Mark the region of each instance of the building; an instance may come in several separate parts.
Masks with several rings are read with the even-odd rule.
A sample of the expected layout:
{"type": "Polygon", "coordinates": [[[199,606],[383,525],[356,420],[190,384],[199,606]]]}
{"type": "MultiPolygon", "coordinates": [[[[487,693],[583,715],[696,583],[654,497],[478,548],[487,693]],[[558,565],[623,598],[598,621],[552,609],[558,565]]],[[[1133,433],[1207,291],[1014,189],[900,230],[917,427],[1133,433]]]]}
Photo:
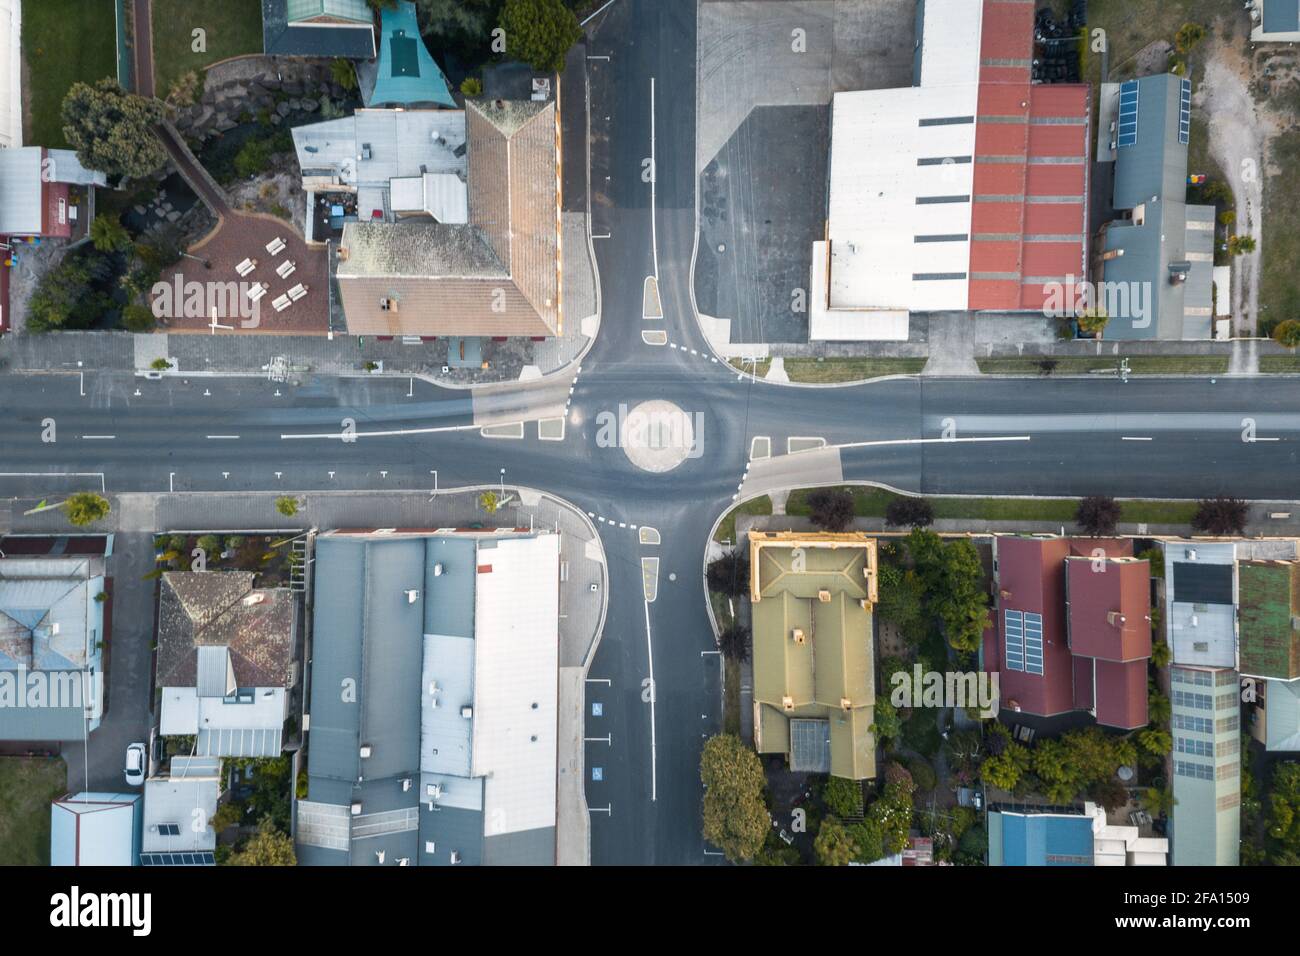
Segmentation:
{"type": "Polygon", "coordinates": [[[1212,288],[1215,217],[1214,206],[1186,204],[1192,82],[1169,73],[1103,86],[1099,105],[1102,128],[1111,130],[1108,149],[1100,159],[1114,161],[1113,220],[1104,227],[1100,264],[1103,283],[1095,304],[1109,315],[1104,337],[1127,340],[1211,339],[1214,308],[1212,288]]]}
{"type": "Polygon", "coordinates": [[[358,64],[357,71],[363,102],[369,108],[456,108],[456,103],[446,78],[422,42],[417,21],[415,4],[407,0],[399,0],[395,7],[380,9],[381,24],[378,61],[358,64]]]}
{"type": "Polygon", "coordinates": [[[308,865],[551,865],[556,861],[558,715],[559,535],[506,530],[485,533],[333,532],[317,538],[311,708],[308,723],[308,798],[297,805],[298,862],[308,865]]]}
{"type": "Polygon", "coordinates": [[[1126,730],[1144,727],[1148,724],[1147,673],[1151,651],[1150,562],[1132,557],[1132,541],[1117,539],[1075,539],[1046,536],[999,536],[994,538],[994,570],[997,590],[993,619],[983,638],[983,669],[998,672],[1001,706],[1005,710],[1045,717],[1086,710],[1102,725],[1126,730]]]}
{"type": "Polygon", "coordinates": [[[1167,866],[1168,841],[1163,838],[1141,836],[1138,826],[1108,824],[1104,809],[1088,801],[1083,808],[1039,807],[993,805],[986,816],[989,840],[988,866],[1167,866]]]}
{"type": "Polygon", "coordinates": [[[20,42],[21,24],[21,0],[0,0],[0,149],[9,149],[22,146],[22,88],[20,42]]]}
{"type": "Polygon", "coordinates": [[[296,683],[295,648],[298,597],[285,588],[254,588],[255,573],[243,571],[207,571],[203,572],[168,572],[162,575],[159,598],[156,685],[161,693],[161,735],[195,735],[197,757],[274,757],[280,754],[289,690],[296,683]]]}
{"type": "Polygon", "coordinates": [[[793,772],[827,773],[853,780],[871,779],[876,775],[876,742],[871,730],[874,719],[875,689],[872,610],[877,599],[877,541],[863,534],[807,534],[776,532],[750,532],[755,747],[759,753],[784,753],[793,772]]]}
{"type": "Polygon", "coordinates": [[[93,215],[94,186],[106,186],[106,174],[87,170],[79,163],[74,151],[31,146],[0,150],[0,237],[11,238],[42,237],[76,239],[86,235],[93,215]]]}
{"type": "Polygon", "coordinates": [[[51,805],[51,866],[133,866],[138,864],[142,824],[142,801],[140,793],[83,792],[54,800],[51,805]]]}
{"type": "Polygon", "coordinates": [[[1291,588],[1289,572],[1279,574],[1279,563],[1297,559],[1296,541],[1276,540],[1225,541],[1167,540],[1159,542],[1164,556],[1164,620],[1173,658],[1171,673],[1173,756],[1172,862],[1176,865],[1237,866],[1240,860],[1241,666],[1274,670],[1289,665],[1289,652],[1276,627],[1284,590],[1291,588]],[[1245,634],[1255,646],[1247,649],[1245,634]]]}
{"type": "Polygon", "coordinates": [[[1270,751],[1300,751],[1300,562],[1293,560],[1246,560],[1238,563],[1239,595],[1239,666],[1242,677],[1251,680],[1258,702],[1252,713],[1252,731],[1270,751]]]}
{"type": "Polygon", "coordinates": [[[809,331],[812,339],[907,339],[910,311],[1043,311],[1056,298],[1069,301],[1086,269],[1090,97],[1088,85],[1031,83],[1034,48],[1034,5],[1008,0],[930,0],[918,4],[916,63],[912,88],[837,93],[833,99],[828,214],[825,239],[814,244],[809,331]]]}
{"type": "Polygon", "coordinates": [[[1300,0],[1252,0],[1249,4],[1253,26],[1251,37],[1252,42],[1285,42],[1292,43],[1300,41],[1300,0]]]}
{"type": "Polygon", "coordinates": [[[0,558],[0,740],[56,742],[81,741],[99,727],[103,704],[103,648],[108,636],[105,564],[111,549],[111,538],[95,536],[84,539],[86,549],[98,548],[101,553],[82,553],[66,539],[50,553],[20,553],[0,558]]]}
{"type": "Polygon", "coordinates": [[[144,816],[141,843],[140,864],[146,866],[188,866],[215,865],[216,834],[211,824],[216,813],[221,787],[221,759],[214,757],[191,757],[173,756],[168,774],[150,777],[144,784],[144,816]]]}
{"type": "Polygon", "coordinates": [[[271,55],[306,57],[338,57],[362,60],[372,59],[376,56],[373,12],[366,0],[262,0],[262,14],[264,53],[271,55]]]}
{"type": "Polygon", "coordinates": [[[346,223],[392,223],[405,216],[419,215],[450,226],[468,222],[468,203],[465,111],[454,110],[361,109],[346,117],[297,127],[291,131],[312,216],[308,216],[308,241],[322,243],[328,239],[339,240],[346,223]],[[337,206],[336,214],[322,216],[320,210],[328,211],[337,206]]]}
{"type": "MultiPolygon", "coordinates": [[[[358,221],[343,224],[336,278],[350,334],[545,338],[562,333],[558,114],[553,101],[469,101],[464,114],[468,154],[465,183],[454,182],[454,170],[434,170],[441,178],[429,178],[423,171],[393,174],[410,182],[390,185],[391,209],[367,222],[362,201],[358,221]],[[384,221],[401,206],[419,217],[396,224],[384,221]]],[[[374,153],[373,144],[362,142],[358,166],[374,153]]],[[[434,116],[455,115],[452,111],[434,111],[434,116]]]]}

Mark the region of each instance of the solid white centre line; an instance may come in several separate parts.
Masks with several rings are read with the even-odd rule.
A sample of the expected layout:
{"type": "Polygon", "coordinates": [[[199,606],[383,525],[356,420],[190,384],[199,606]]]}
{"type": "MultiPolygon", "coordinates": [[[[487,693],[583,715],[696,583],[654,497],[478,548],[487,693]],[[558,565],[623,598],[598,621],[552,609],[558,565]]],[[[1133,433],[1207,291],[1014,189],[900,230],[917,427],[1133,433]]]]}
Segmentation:
{"type": "Polygon", "coordinates": [[[657,695],[657,689],[654,677],[652,639],[649,610],[649,603],[648,599],[645,603],[645,618],[649,667],[651,720],[650,727],[652,767],[652,787],[651,798],[653,803],[657,798],[657,762],[655,716],[655,699],[657,695]]]}

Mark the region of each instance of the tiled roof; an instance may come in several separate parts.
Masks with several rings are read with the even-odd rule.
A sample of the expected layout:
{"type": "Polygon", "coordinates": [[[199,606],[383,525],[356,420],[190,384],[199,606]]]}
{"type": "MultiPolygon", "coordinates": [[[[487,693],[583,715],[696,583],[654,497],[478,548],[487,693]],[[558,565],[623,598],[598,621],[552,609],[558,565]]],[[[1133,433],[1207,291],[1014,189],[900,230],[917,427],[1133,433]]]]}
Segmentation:
{"type": "Polygon", "coordinates": [[[199,647],[227,647],[230,663],[239,687],[282,687],[287,685],[294,644],[295,596],[286,589],[253,589],[254,573],[241,571],[213,571],[205,572],[168,572],[161,578],[158,631],[157,687],[197,687],[199,647]]]}

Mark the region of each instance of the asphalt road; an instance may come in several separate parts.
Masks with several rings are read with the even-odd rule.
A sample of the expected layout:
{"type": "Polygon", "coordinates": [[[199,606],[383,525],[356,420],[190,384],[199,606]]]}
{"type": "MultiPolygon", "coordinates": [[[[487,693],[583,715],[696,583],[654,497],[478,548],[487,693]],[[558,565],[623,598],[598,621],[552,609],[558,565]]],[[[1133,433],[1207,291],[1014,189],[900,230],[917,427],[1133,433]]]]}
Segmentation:
{"type": "Polygon", "coordinates": [[[512,387],[468,392],[378,378],[310,380],[298,388],[251,379],[166,377],[160,381],[103,373],[0,376],[0,495],[44,498],[91,486],[112,492],[432,488],[497,483],[537,487],[570,500],[597,520],[609,561],[611,601],[604,636],[589,675],[587,734],[593,863],[714,863],[700,835],[698,755],[704,738],[720,729],[719,669],[705,609],[702,562],[711,525],[736,496],[793,484],[862,479],[922,493],[1124,495],[1194,497],[1221,492],[1256,498],[1291,498],[1300,436],[1300,380],[1290,378],[1082,380],[900,379],[843,388],[805,388],[757,382],[710,358],[689,295],[694,221],[694,3],[690,0],[619,0],[589,34],[592,61],[593,233],[602,287],[601,332],[578,373],[512,387]],[[600,441],[604,417],[651,399],[669,399],[694,418],[697,455],[666,474],[638,471],[621,449],[600,441]],[[532,423],[521,440],[482,437],[478,425],[556,415],[568,415],[564,441],[541,441],[532,423]],[[658,275],[664,319],[642,320],[642,285],[658,275]],[[657,597],[649,603],[642,593],[642,557],[658,558],[657,597]],[[755,435],[772,438],[773,460],[749,466],[747,452],[755,435]],[[787,438],[824,438],[826,451],[785,455],[787,438]],[[643,344],[645,328],[663,329],[674,347],[643,344]],[[641,546],[637,527],[658,529],[662,544],[641,546]],[[1242,442],[1243,420],[1252,418],[1261,441],[1242,442]],[[643,159],[656,160],[653,184],[642,180],[643,159]]]}

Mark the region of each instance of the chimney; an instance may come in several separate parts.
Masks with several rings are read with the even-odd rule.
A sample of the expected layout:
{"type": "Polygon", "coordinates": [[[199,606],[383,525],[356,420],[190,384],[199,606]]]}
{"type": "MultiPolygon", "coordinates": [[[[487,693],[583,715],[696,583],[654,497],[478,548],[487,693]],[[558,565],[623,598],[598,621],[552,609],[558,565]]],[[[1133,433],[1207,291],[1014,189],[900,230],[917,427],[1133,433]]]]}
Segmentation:
{"type": "Polygon", "coordinates": [[[822,589],[818,591],[818,600],[822,603],[829,603],[831,600],[831,595],[830,590],[822,589]]]}
{"type": "Polygon", "coordinates": [[[785,711],[793,711],[794,707],[793,697],[786,695],[782,699],[782,706],[785,711]]]}
{"type": "Polygon", "coordinates": [[[797,645],[804,645],[806,642],[806,635],[802,628],[795,627],[792,631],[792,640],[797,645]]]}
{"type": "Polygon", "coordinates": [[[1107,615],[1108,624],[1112,627],[1117,628],[1122,628],[1126,623],[1126,617],[1118,611],[1110,611],[1107,615]]]}

